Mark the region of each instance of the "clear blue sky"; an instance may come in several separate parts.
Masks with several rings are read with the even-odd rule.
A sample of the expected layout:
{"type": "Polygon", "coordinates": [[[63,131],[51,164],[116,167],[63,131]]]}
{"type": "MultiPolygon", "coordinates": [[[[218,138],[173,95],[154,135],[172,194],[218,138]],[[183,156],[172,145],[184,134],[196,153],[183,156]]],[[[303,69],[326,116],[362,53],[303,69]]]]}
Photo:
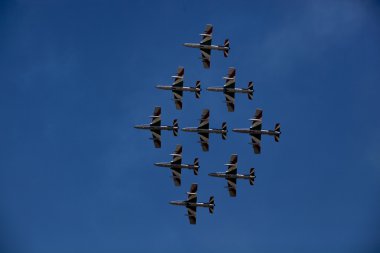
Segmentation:
{"type": "Polygon", "coordinates": [[[5,253],[90,252],[249,252],[374,253],[380,251],[380,120],[379,116],[380,70],[380,3],[375,1],[207,1],[93,1],[4,0],[0,3],[0,251],[5,253]],[[155,105],[162,106],[164,124],[178,118],[181,127],[197,125],[202,109],[209,108],[211,113],[210,127],[218,127],[227,120],[229,128],[249,126],[249,120],[257,107],[264,109],[263,128],[272,128],[276,122],[281,122],[283,134],[279,143],[267,136],[263,136],[262,155],[254,155],[248,137],[230,132],[225,142],[218,136],[211,136],[209,153],[202,152],[196,134],[182,133],[176,138],[164,131],[162,149],[154,149],[148,132],[133,129],[133,125],[148,122],[155,105]],[[237,87],[245,87],[250,80],[255,81],[254,101],[249,101],[245,95],[237,95],[235,113],[227,113],[222,94],[203,91],[199,101],[191,94],[185,94],[183,111],[176,111],[170,92],[156,90],[153,85],[169,83],[179,64],[185,67],[185,84],[193,86],[196,80],[201,80],[203,87],[223,84],[222,77],[231,65],[237,68],[237,87]],[[183,42],[197,42],[206,23],[214,24],[214,43],[219,44],[229,37],[231,44],[230,56],[225,59],[220,52],[212,52],[212,66],[210,70],[203,70],[198,50],[182,47],[183,42]],[[237,199],[229,198],[225,180],[207,177],[208,172],[222,171],[232,152],[239,154],[238,172],[247,172],[251,166],[256,168],[257,182],[253,188],[245,181],[239,181],[237,199]],[[198,225],[188,225],[185,208],[168,205],[169,200],[181,200],[193,181],[199,184],[199,201],[206,201],[211,194],[215,196],[216,207],[213,216],[203,209],[198,210],[198,225]],[[199,177],[184,170],[182,186],[177,189],[172,183],[169,170],[152,166],[154,162],[167,161],[176,144],[183,144],[183,162],[192,162],[195,156],[200,158],[199,177]]]}

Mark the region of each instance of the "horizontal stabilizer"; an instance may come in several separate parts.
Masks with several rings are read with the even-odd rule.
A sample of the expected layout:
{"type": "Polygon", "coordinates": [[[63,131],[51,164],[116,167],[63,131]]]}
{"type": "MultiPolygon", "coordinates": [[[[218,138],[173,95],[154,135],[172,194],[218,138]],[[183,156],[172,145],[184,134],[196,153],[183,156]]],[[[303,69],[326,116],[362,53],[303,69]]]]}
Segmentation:
{"type": "Polygon", "coordinates": [[[178,121],[179,120],[175,119],[173,121],[173,134],[174,136],[178,136],[178,130],[179,128],[178,121]]]}
{"type": "Polygon", "coordinates": [[[209,200],[209,205],[210,203],[209,208],[209,212],[212,214],[214,211],[215,204],[214,201],[214,196],[211,196],[209,200]]]}
{"type": "Polygon", "coordinates": [[[195,86],[197,90],[195,91],[195,95],[197,99],[200,98],[201,85],[199,80],[197,81],[196,82],[196,86],[195,86]]]}

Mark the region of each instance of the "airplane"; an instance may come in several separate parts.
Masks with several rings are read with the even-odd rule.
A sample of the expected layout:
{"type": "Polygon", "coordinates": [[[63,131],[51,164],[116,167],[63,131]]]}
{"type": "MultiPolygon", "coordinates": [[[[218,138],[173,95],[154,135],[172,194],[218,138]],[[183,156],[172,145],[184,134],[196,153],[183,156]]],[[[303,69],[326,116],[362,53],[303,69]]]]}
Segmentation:
{"type": "Polygon", "coordinates": [[[202,39],[200,43],[184,43],[184,46],[194,48],[199,48],[201,51],[201,58],[203,63],[203,67],[207,69],[210,68],[210,62],[211,50],[216,50],[223,51],[224,55],[224,57],[228,57],[228,55],[230,48],[230,44],[228,39],[225,40],[224,45],[212,45],[212,32],[213,28],[212,24],[207,24],[204,33],[200,34],[202,37],[202,39]]]}
{"type": "Polygon", "coordinates": [[[196,208],[199,207],[208,207],[211,214],[214,212],[214,206],[215,208],[214,199],[213,195],[209,198],[209,202],[205,203],[201,202],[197,202],[197,184],[192,184],[189,192],[187,192],[188,196],[187,200],[181,201],[170,201],[169,204],[175,205],[184,206],[187,208],[189,220],[190,224],[196,224],[196,208]]]}
{"type": "Polygon", "coordinates": [[[251,135],[251,139],[252,141],[253,142],[249,143],[253,145],[254,152],[257,154],[261,154],[261,136],[262,134],[274,136],[275,141],[279,143],[280,133],[281,135],[280,127],[280,123],[276,123],[275,126],[274,130],[262,130],[262,110],[260,109],[256,109],[255,115],[253,119],[248,119],[253,122],[250,128],[238,128],[231,130],[238,133],[247,133],[251,135]]]}
{"type": "Polygon", "coordinates": [[[161,148],[161,130],[164,130],[173,131],[173,135],[176,136],[178,135],[178,130],[179,128],[177,119],[173,119],[173,126],[162,126],[161,123],[161,107],[155,107],[153,114],[153,116],[149,116],[153,119],[152,120],[150,124],[138,125],[134,126],[135,128],[140,129],[149,129],[152,133],[152,139],[154,143],[155,148],[161,148]]]}
{"type": "Polygon", "coordinates": [[[226,172],[223,172],[209,173],[209,176],[225,178],[227,180],[228,186],[226,187],[229,191],[229,195],[232,197],[236,197],[236,180],[239,179],[249,179],[250,186],[254,184],[254,180],[256,177],[254,168],[251,168],[249,174],[237,174],[237,167],[238,155],[236,154],[232,154],[230,160],[229,164],[224,164],[229,167],[228,168],[226,172]]]}
{"type": "Polygon", "coordinates": [[[173,156],[173,160],[169,162],[161,162],[155,163],[153,164],[159,167],[163,167],[170,168],[172,171],[172,175],[174,182],[175,186],[180,186],[181,184],[181,170],[182,168],[187,169],[192,169],[194,173],[194,175],[198,175],[199,163],[198,158],[194,158],[194,163],[193,165],[187,164],[182,164],[182,147],[181,145],[177,145],[173,154],[169,155],[173,156]]]}
{"type": "Polygon", "coordinates": [[[198,127],[190,127],[182,128],[182,131],[189,132],[196,132],[198,133],[200,137],[200,141],[202,148],[203,151],[207,151],[209,150],[209,146],[208,142],[210,133],[214,133],[221,134],[223,140],[225,140],[227,135],[227,123],[225,122],[222,123],[222,129],[215,129],[209,128],[209,118],[210,114],[208,109],[204,109],[201,116],[200,123],[198,127]]]}
{"type": "Polygon", "coordinates": [[[185,87],[183,86],[184,72],[184,68],[181,66],[179,66],[177,72],[176,76],[171,76],[175,79],[172,85],[156,85],[156,88],[164,90],[170,90],[173,92],[175,105],[177,110],[181,110],[182,108],[182,103],[183,91],[195,92],[195,94],[196,98],[200,98],[200,94],[201,88],[200,81],[196,81],[196,86],[194,87],[185,87]]]}
{"type": "Polygon", "coordinates": [[[208,91],[223,92],[225,96],[227,108],[229,112],[233,112],[235,107],[234,103],[235,101],[235,93],[245,93],[248,95],[248,99],[252,100],[253,98],[253,83],[251,80],[248,84],[248,88],[247,89],[239,88],[235,88],[235,78],[236,72],[235,68],[231,67],[230,67],[228,71],[227,77],[223,77],[226,81],[223,87],[208,87],[207,89],[208,91]]]}

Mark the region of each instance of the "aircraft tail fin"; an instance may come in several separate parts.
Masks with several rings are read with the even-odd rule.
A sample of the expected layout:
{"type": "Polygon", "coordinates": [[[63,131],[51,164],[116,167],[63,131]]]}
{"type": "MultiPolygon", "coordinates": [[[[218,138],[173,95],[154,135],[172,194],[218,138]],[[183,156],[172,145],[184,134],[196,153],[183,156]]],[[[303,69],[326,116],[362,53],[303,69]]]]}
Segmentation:
{"type": "Polygon", "coordinates": [[[178,132],[179,126],[178,125],[178,121],[179,120],[175,119],[173,121],[173,134],[174,136],[178,136],[178,132]]]}
{"type": "Polygon", "coordinates": [[[253,90],[254,92],[253,88],[254,84],[251,80],[248,84],[248,91],[250,91],[246,94],[248,94],[248,99],[251,100],[253,99],[253,90]]]}
{"type": "Polygon", "coordinates": [[[214,201],[214,196],[211,196],[209,200],[209,204],[208,202],[209,206],[209,212],[212,214],[214,211],[215,204],[214,201]]]}
{"type": "Polygon", "coordinates": [[[197,81],[196,82],[196,86],[195,86],[197,90],[196,90],[195,94],[196,98],[200,98],[201,85],[199,80],[197,81]]]}
{"type": "Polygon", "coordinates": [[[280,123],[276,123],[275,126],[274,131],[276,131],[276,134],[274,136],[276,142],[279,142],[281,132],[280,129],[280,123]]]}
{"type": "Polygon", "coordinates": [[[250,185],[253,185],[254,183],[255,173],[255,169],[253,168],[250,169],[250,175],[249,173],[250,176],[249,181],[250,185]]]}
{"type": "Polygon", "coordinates": [[[194,160],[194,165],[193,169],[194,175],[198,175],[199,164],[199,160],[200,159],[196,158],[194,160]]]}
{"type": "Polygon", "coordinates": [[[224,57],[228,57],[230,46],[230,44],[229,39],[226,39],[224,43],[224,47],[228,48],[224,50],[224,57]]]}
{"type": "Polygon", "coordinates": [[[222,131],[223,129],[222,135],[222,139],[225,140],[226,140],[227,136],[227,124],[228,123],[224,122],[222,124],[222,131]]]}

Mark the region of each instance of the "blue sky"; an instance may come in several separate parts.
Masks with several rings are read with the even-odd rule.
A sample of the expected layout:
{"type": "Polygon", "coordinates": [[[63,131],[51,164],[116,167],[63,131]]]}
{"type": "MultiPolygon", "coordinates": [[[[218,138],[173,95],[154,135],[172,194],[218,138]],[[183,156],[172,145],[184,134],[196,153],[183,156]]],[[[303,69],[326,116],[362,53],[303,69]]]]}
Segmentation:
{"type": "Polygon", "coordinates": [[[162,1],[19,1],[0,1],[0,247],[2,252],[18,253],[71,252],[227,252],[234,250],[241,252],[377,252],[380,248],[380,145],[379,93],[380,73],[380,6],[378,1],[162,1]],[[161,105],[163,124],[178,118],[181,127],[197,125],[202,109],[209,108],[211,113],[210,127],[219,127],[223,121],[227,121],[229,129],[248,126],[256,107],[264,110],[263,127],[272,129],[276,122],[281,122],[283,134],[279,143],[267,136],[263,136],[262,155],[254,155],[248,137],[230,132],[225,142],[218,136],[210,137],[210,153],[202,152],[196,135],[182,132],[176,138],[164,131],[162,149],[154,149],[148,132],[133,129],[133,125],[148,122],[155,105],[161,105]],[[250,101],[243,95],[237,94],[235,113],[227,113],[222,94],[204,91],[207,86],[221,85],[229,66],[237,67],[237,87],[245,87],[250,80],[255,82],[254,100],[250,101]],[[225,59],[220,52],[213,52],[211,70],[202,69],[198,50],[182,47],[183,42],[197,42],[206,23],[214,24],[214,42],[219,45],[228,37],[231,43],[230,56],[225,59]],[[238,195],[235,200],[228,196],[224,180],[207,177],[208,172],[222,171],[232,152],[239,155],[238,172],[247,172],[250,167],[256,167],[257,182],[253,188],[246,181],[238,182],[238,195]],[[170,92],[156,90],[153,85],[169,83],[179,64],[185,67],[185,84],[192,86],[199,79],[204,89],[198,101],[193,94],[185,94],[183,111],[176,111],[170,92]],[[168,170],[152,166],[154,162],[168,161],[177,143],[184,146],[183,162],[192,162],[195,156],[200,158],[200,175],[196,176],[184,170],[181,188],[174,187],[168,170]],[[185,208],[168,205],[169,200],[182,200],[192,182],[198,182],[199,201],[206,201],[211,194],[215,196],[216,207],[213,216],[201,208],[198,212],[198,225],[188,225],[185,208]]]}

